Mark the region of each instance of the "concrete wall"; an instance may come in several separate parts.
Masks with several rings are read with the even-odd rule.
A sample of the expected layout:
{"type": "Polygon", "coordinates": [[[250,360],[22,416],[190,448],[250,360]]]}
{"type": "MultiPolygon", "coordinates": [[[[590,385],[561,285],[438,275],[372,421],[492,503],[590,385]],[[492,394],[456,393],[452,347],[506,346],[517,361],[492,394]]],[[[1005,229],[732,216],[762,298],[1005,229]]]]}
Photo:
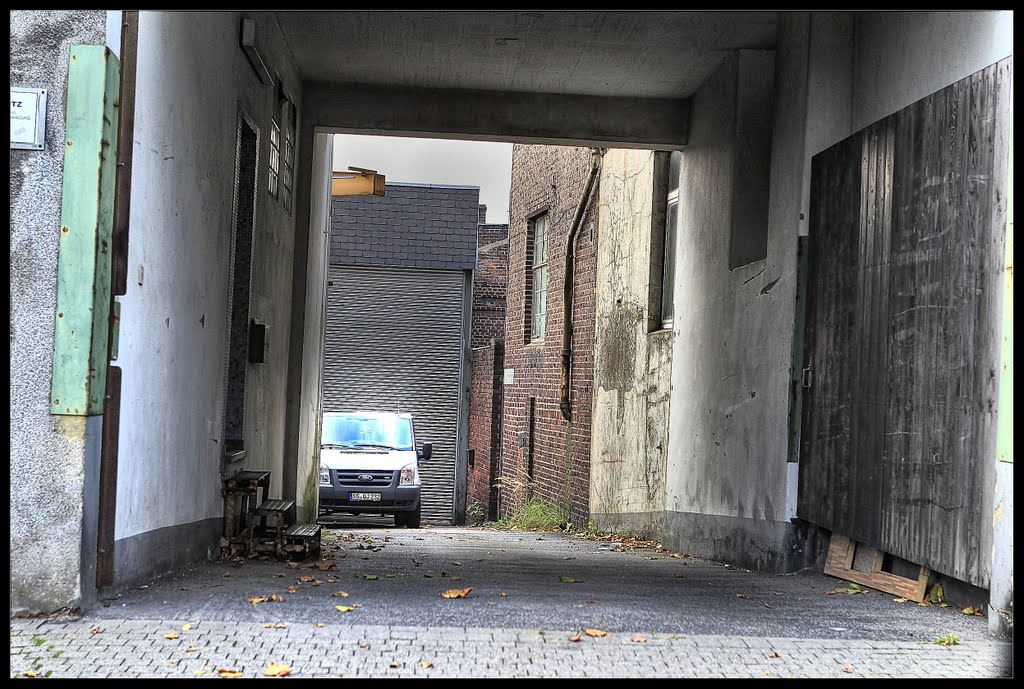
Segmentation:
{"type": "Polygon", "coordinates": [[[735,187],[734,147],[744,145],[725,124],[733,120],[732,109],[744,107],[744,92],[736,91],[726,65],[706,82],[694,97],[690,146],[683,154],[680,193],[680,241],[676,276],[675,313],[665,526],[665,542],[672,548],[764,570],[792,570],[811,563],[818,556],[813,539],[788,522],[792,470],[787,465],[788,387],[794,316],[796,251],[802,181],[807,41],[807,15],[781,15],[776,58],[769,203],[765,222],[767,233],[767,258],[730,271],[727,264],[731,204],[743,204],[747,190],[735,187]]]}
{"type": "MultiPolygon", "coordinates": [[[[140,12],[140,22],[127,294],[122,299],[119,365],[123,370],[115,545],[115,586],[160,573],[183,561],[208,556],[220,535],[222,510],[220,474],[223,435],[232,220],[236,123],[240,107],[260,131],[249,314],[269,326],[266,364],[248,364],[243,442],[249,453],[246,466],[273,471],[271,495],[281,493],[285,394],[290,318],[295,217],[267,192],[270,118],[279,113],[273,86],[261,82],[239,44],[241,14],[232,12],[188,13],[140,12]]],[[[264,60],[279,73],[292,97],[301,103],[300,82],[271,14],[255,14],[264,40],[264,60]]]]}
{"type": "Polygon", "coordinates": [[[592,518],[600,530],[616,532],[631,531],[648,538],[660,535],[665,505],[665,478],[668,449],[668,423],[672,330],[660,330],[648,333],[650,275],[652,243],[653,219],[655,180],[654,152],[618,150],[607,151],[601,170],[596,292],[596,329],[594,375],[594,400],[590,495],[592,518]]]}
{"type": "Polygon", "coordinates": [[[50,416],[49,396],[52,372],[65,123],[64,116],[70,46],[77,44],[105,44],[106,12],[93,10],[61,11],[10,11],[11,50],[10,57],[11,86],[48,89],[45,151],[10,150],[10,211],[11,215],[10,298],[10,443],[10,612],[46,612],[79,606],[83,591],[79,576],[83,553],[83,495],[86,488],[88,441],[98,457],[98,439],[87,426],[98,426],[100,417],[50,416]]]}
{"type": "Polygon", "coordinates": [[[1013,11],[945,12],[854,12],[855,45],[851,113],[851,133],[860,129],[1013,53],[1013,11]]]}

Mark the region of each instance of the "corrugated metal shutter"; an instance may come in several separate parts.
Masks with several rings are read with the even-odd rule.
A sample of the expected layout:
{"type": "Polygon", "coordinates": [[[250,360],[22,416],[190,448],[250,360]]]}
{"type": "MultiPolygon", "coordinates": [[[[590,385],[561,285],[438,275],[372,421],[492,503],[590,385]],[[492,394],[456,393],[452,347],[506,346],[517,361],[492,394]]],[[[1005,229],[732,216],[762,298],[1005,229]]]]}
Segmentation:
{"type": "Polygon", "coordinates": [[[463,272],[401,268],[332,266],[329,270],[323,391],[323,411],[353,411],[390,410],[414,414],[417,443],[432,442],[434,452],[430,460],[421,463],[422,519],[427,522],[452,524],[459,415],[459,376],[462,351],[463,272]]]}

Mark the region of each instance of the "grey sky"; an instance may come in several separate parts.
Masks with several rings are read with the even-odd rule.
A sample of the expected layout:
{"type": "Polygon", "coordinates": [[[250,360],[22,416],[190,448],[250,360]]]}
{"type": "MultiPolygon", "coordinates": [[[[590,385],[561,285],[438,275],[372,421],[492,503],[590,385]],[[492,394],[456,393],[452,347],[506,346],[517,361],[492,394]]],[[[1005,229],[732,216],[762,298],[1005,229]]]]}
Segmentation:
{"type": "Polygon", "coordinates": [[[334,134],[333,170],[340,171],[352,166],[372,169],[385,175],[386,182],[405,182],[480,186],[480,202],[487,205],[487,223],[507,223],[511,172],[512,143],[505,143],[378,136],[334,134]]]}

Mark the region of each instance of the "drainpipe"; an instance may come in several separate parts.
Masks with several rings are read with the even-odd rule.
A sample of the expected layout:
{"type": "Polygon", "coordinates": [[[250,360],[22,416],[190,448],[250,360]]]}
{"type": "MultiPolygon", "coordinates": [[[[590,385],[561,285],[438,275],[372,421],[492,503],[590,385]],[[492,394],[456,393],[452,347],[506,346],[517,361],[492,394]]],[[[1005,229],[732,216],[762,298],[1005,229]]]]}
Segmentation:
{"type": "Polygon", "coordinates": [[[562,345],[561,354],[561,378],[560,409],[563,417],[571,422],[570,381],[570,366],[572,355],[572,308],[574,288],[574,254],[575,240],[585,214],[602,161],[604,149],[592,148],[591,170],[576,210],[566,242],[564,279],[562,345]]]}

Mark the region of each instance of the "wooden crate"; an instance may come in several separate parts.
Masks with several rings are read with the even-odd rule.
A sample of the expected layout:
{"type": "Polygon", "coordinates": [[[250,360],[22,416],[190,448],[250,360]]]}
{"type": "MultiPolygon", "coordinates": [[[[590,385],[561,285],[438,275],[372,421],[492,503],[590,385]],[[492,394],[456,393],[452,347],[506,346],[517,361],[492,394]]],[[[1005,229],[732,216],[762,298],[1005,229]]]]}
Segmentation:
{"type": "Polygon", "coordinates": [[[864,572],[853,569],[854,556],[858,544],[845,536],[833,534],[831,540],[824,570],[825,574],[843,579],[919,602],[924,600],[928,581],[931,573],[929,568],[921,566],[917,579],[908,578],[882,571],[885,552],[874,548],[873,563],[871,572],[864,572]]]}

